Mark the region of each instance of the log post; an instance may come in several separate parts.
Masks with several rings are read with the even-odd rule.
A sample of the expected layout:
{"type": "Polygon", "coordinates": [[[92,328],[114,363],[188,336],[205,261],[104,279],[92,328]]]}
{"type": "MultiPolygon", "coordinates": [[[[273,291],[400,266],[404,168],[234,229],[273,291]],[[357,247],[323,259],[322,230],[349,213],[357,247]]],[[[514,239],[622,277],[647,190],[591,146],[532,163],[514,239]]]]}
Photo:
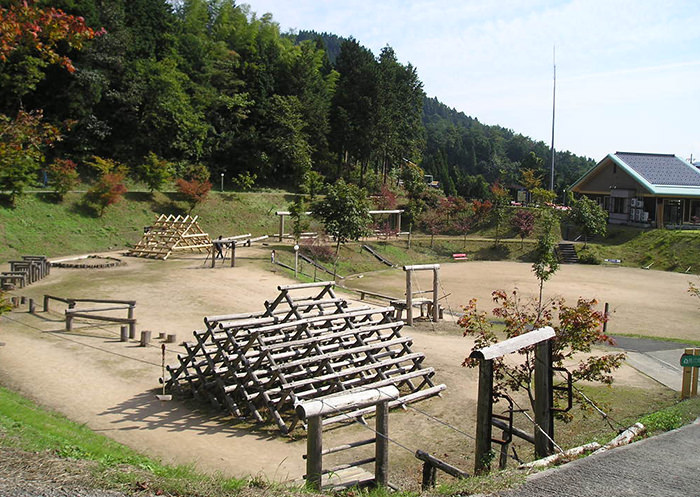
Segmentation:
{"type": "Polygon", "coordinates": [[[120,342],[127,342],[129,337],[128,334],[128,326],[124,325],[123,324],[120,328],[120,342]]]}
{"type": "Polygon", "coordinates": [[[490,469],[492,429],[491,424],[491,419],[493,403],[493,361],[486,359],[479,359],[479,378],[477,408],[477,418],[475,450],[475,475],[488,473],[490,469]]]}
{"type": "Polygon", "coordinates": [[[29,313],[34,314],[36,310],[35,307],[35,303],[33,298],[30,298],[29,301],[29,313]]]}
{"type": "Polygon", "coordinates": [[[439,284],[439,265],[433,271],[433,314],[432,318],[433,322],[439,322],[439,301],[438,297],[439,291],[438,292],[439,284]]]}
{"type": "Polygon", "coordinates": [[[422,471],[422,480],[421,487],[424,492],[430,489],[435,487],[436,481],[436,468],[428,461],[424,461],[422,471]]]}
{"type": "Polygon", "coordinates": [[[135,322],[131,322],[130,324],[129,322],[129,339],[135,339],[136,333],[136,329],[135,322]]]}
{"type": "Polygon", "coordinates": [[[412,270],[406,270],[406,310],[407,316],[406,323],[409,327],[413,325],[413,317],[412,294],[412,270]]]}
{"type": "Polygon", "coordinates": [[[127,319],[134,319],[134,306],[133,304],[129,304],[128,313],[127,317],[129,318],[127,319]]]}
{"type": "Polygon", "coordinates": [[[547,340],[537,344],[535,351],[535,428],[535,453],[538,458],[545,458],[553,453],[554,426],[551,408],[553,404],[553,392],[552,388],[553,380],[553,373],[551,367],[552,357],[551,340],[547,340]]]}
{"type": "Polygon", "coordinates": [[[66,314],[65,321],[65,330],[67,331],[71,331],[72,329],[72,324],[73,316],[70,314],[66,314]]]}
{"type": "Polygon", "coordinates": [[[283,214],[279,214],[280,219],[279,228],[279,234],[278,241],[282,243],[284,231],[284,219],[285,215],[283,214]]]}
{"type": "Polygon", "coordinates": [[[236,242],[234,241],[235,242],[231,242],[231,256],[230,267],[235,267],[236,251],[236,242]]]}
{"type": "Polygon", "coordinates": [[[21,305],[25,305],[26,303],[26,299],[28,299],[24,296],[22,296],[21,295],[20,300],[21,305]]]}
{"type": "Polygon", "coordinates": [[[168,334],[165,340],[165,343],[175,343],[176,341],[176,334],[168,334]]]}
{"type": "Polygon", "coordinates": [[[150,343],[151,337],[151,331],[149,330],[142,330],[141,333],[140,347],[145,347],[150,343]]]}
{"type": "Polygon", "coordinates": [[[385,400],[376,405],[376,424],[375,429],[376,433],[375,450],[375,481],[377,486],[385,487],[388,486],[389,460],[389,425],[388,421],[389,413],[388,400],[385,400]]]}
{"type": "Polygon", "coordinates": [[[322,424],[321,415],[319,415],[308,418],[307,437],[307,453],[306,476],[306,485],[311,489],[321,491],[322,465],[322,424]]]}
{"type": "Polygon", "coordinates": [[[45,312],[49,312],[49,300],[50,300],[48,295],[44,295],[43,300],[43,311],[45,312]]]}
{"type": "Polygon", "coordinates": [[[19,305],[19,301],[20,303],[19,297],[13,296],[11,299],[12,306],[13,308],[17,308],[19,305]]]}

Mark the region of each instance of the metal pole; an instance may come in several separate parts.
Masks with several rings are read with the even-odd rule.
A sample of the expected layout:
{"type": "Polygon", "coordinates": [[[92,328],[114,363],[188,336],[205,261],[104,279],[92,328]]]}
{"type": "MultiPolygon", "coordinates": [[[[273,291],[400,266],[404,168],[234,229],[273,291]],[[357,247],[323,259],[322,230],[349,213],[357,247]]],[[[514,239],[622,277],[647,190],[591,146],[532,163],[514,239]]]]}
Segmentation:
{"type": "Polygon", "coordinates": [[[222,171],[221,176],[221,192],[225,191],[224,190],[224,174],[222,171]]]}

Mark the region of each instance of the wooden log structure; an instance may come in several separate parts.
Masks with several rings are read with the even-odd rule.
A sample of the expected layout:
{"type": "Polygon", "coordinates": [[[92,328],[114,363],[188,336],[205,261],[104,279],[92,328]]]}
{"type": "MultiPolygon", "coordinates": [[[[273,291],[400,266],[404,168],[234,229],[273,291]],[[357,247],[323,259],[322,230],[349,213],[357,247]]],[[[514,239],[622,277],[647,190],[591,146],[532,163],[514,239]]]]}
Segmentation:
{"type": "MultiPolygon", "coordinates": [[[[277,298],[264,302],[264,310],[259,312],[209,316],[204,318],[206,330],[193,332],[194,342],[185,344],[186,354],[177,356],[179,364],[166,367],[171,377],[165,383],[172,393],[191,396],[219,406],[237,416],[248,417],[258,422],[274,421],[283,433],[293,428],[299,420],[293,406],[299,403],[355,389],[395,386],[403,391],[398,398],[391,400],[392,405],[400,405],[438,394],[445,386],[433,384],[434,369],[423,366],[424,354],[411,352],[411,339],[400,335],[404,323],[394,319],[392,307],[350,307],[347,301],[335,295],[332,281],[279,286],[277,298]]],[[[355,409],[354,415],[358,416],[373,413],[373,406],[355,409]]],[[[346,421],[347,417],[324,417],[323,424],[346,421]]]]}
{"type": "Polygon", "coordinates": [[[422,473],[422,490],[425,491],[435,486],[436,482],[436,468],[456,478],[461,479],[468,478],[469,474],[419,449],[415,454],[416,458],[424,462],[422,473]]]}
{"type": "Polygon", "coordinates": [[[203,231],[197,222],[198,217],[166,215],[160,215],[144,234],[141,240],[127,253],[132,256],[153,258],[165,260],[175,251],[194,251],[202,253],[211,253],[212,242],[208,234],[203,231]]]}
{"type": "MultiPolygon", "coordinates": [[[[477,408],[477,420],[475,450],[475,474],[483,474],[490,471],[493,416],[493,360],[527,347],[544,344],[549,347],[549,340],[555,337],[554,329],[550,327],[543,327],[483,348],[475,350],[468,357],[479,360],[479,378],[477,408]]],[[[553,427],[550,403],[548,408],[543,407],[542,396],[547,403],[551,397],[551,353],[550,360],[544,366],[544,370],[548,374],[536,373],[535,380],[535,390],[539,395],[540,400],[536,400],[536,424],[544,430],[550,430],[544,438],[541,430],[536,430],[533,439],[538,450],[546,450],[553,437],[553,427]]],[[[547,357],[538,356],[541,362],[547,357]]]]}
{"type": "MultiPolygon", "coordinates": [[[[399,397],[399,391],[394,385],[373,389],[362,389],[296,404],[295,410],[300,419],[308,421],[307,439],[306,470],[305,479],[309,488],[319,491],[323,488],[322,480],[324,474],[336,474],[346,469],[374,463],[374,479],[368,479],[362,483],[372,482],[378,486],[387,487],[389,474],[388,423],[389,401],[399,397]],[[369,405],[376,406],[377,415],[375,428],[376,438],[353,442],[332,448],[324,451],[322,442],[323,416],[331,413],[335,414],[353,411],[369,405]],[[375,443],[375,456],[323,470],[323,455],[335,453],[365,445],[375,443]]],[[[359,483],[352,480],[352,484],[359,483]]]]}
{"type": "Polygon", "coordinates": [[[122,325],[127,325],[129,330],[129,338],[135,338],[136,321],[134,314],[136,302],[128,300],[98,299],[82,298],[84,299],[65,298],[48,295],[44,295],[43,304],[44,313],[49,311],[49,302],[53,300],[65,303],[69,306],[64,312],[65,318],[65,331],[71,331],[73,327],[73,320],[78,318],[116,323],[122,325]],[[111,304],[103,307],[85,308],[81,308],[75,307],[81,303],[96,303],[111,304]],[[126,317],[122,317],[97,314],[103,312],[117,311],[118,310],[126,310],[126,317]]]}

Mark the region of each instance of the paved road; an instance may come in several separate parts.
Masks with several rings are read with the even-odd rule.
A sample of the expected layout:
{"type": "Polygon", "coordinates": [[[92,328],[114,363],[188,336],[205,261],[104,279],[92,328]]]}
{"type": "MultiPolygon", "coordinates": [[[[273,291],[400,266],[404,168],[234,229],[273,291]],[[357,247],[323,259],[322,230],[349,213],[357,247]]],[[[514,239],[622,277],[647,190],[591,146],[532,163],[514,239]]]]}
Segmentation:
{"type": "Polygon", "coordinates": [[[625,350],[628,364],[643,373],[675,391],[681,391],[682,381],[682,369],[680,365],[680,358],[685,348],[692,346],[674,342],[618,336],[613,336],[616,342],[616,347],[625,350]]]}
{"type": "Polygon", "coordinates": [[[545,496],[568,497],[700,497],[700,423],[696,422],[683,428],[596,455],[577,460],[561,467],[540,473],[528,479],[527,483],[518,489],[497,494],[502,497],[541,497],[545,496]]]}

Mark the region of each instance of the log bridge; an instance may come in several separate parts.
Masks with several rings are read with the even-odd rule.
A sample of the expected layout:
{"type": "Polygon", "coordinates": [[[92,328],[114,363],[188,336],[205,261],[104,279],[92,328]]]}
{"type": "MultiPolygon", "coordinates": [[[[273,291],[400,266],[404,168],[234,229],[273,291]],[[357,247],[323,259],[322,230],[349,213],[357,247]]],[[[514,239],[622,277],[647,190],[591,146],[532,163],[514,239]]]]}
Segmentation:
{"type": "Polygon", "coordinates": [[[74,318],[81,318],[116,323],[129,326],[129,336],[135,336],[136,326],[136,320],[134,317],[135,301],[125,300],[101,299],[81,299],[65,298],[48,295],[44,295],[43,306],[45,312],[49,312],[51,300],[62,302],[68,305],[68,309],[65,310],[65,330],[71,332],[74,318]],[[126,317],[122,317],[99,314],[94,314],[113,311],[126,310],[127,314],[126,317]],[[82,303],[99,304],[108,304],[104,307],[84,308],[76,308],[77,305],[82,303]]]}

